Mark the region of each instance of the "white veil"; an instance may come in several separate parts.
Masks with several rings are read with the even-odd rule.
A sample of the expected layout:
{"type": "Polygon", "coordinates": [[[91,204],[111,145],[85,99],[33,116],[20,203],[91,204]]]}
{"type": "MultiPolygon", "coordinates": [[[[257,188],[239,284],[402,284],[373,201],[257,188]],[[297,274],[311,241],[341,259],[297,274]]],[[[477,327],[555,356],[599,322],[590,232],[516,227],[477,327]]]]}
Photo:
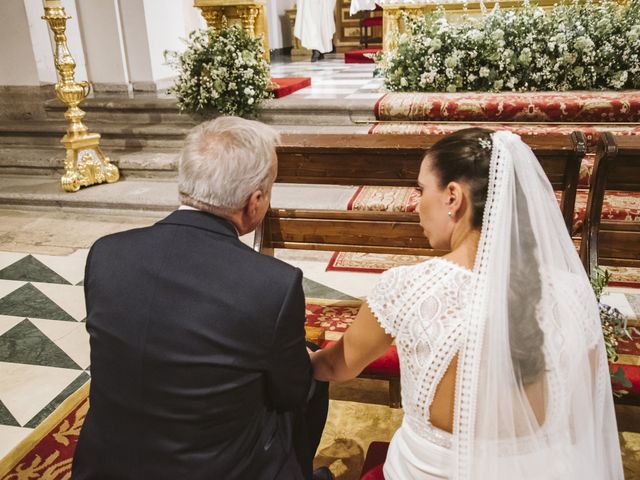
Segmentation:
{"type": "Polygon", "coordinates": [[[489,187],[475,269],[475,275],[466,340],[461,350],[458,366],[454,428],[455,480],[493,480],[520,479],[535,480],[624,479],[607,363],[596,300],[565,226],[550,183],[532,151],[518,136],[508,132],[493,133],[489,187]]]}

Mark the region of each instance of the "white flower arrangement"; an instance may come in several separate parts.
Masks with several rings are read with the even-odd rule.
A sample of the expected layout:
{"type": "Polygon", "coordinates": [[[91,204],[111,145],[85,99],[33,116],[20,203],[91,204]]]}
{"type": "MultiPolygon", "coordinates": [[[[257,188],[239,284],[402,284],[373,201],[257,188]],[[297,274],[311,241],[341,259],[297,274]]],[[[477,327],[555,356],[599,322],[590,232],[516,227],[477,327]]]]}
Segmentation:
{"type": "Polygon", "coordinates": [[[180,110],[205,116],[220,114],[248,117],[255,116],[262,101],[270,96],[267,88],[270,76],[269,66],[263,56],[263,48],[260,39],[251,37],[237,25],[218,31],[213,29],[197,30],[190,34],[187,49],[181,54],[169,51],[165,52],[165,60],[179,72],[174,86],[168,92],[175,93],[180,110]]]}
{"type": "Polygon", "coordinates": [[[391,91],[528,91],[545,90],[550,91],[640,88],[640,0],[632,0],[622,4],[607,0],[596,3],[589,1],[556,5],[548,11],[531,5],[526,1],[521,9],[513,10],[500,9],[498,4],[490,11],[483,11],[480,17],[466,17],[460,23],[448,23],[443,9],[420,17],[404,15],[406,32],[398,37],[397,51],[377,54],[378,72],[385,78],[385,87],[391,91]]]}

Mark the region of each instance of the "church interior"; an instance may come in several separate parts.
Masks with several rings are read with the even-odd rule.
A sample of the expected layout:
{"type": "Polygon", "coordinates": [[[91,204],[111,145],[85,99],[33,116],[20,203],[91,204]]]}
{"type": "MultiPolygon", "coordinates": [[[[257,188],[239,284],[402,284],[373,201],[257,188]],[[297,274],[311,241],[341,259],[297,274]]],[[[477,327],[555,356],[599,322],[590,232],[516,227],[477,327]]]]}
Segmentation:
{"type": "MultiPolygon", "coordinates": [[[[337,341],[349,326],[381,273],[393,267],[416,264],[439,252],[429,246],[417,221],[415,183],[421,157],[441,136],[472,125],[519,133],[542,163],[557,196],[562,214],[587,273],[603,266],[611,275],[600,301],[618,310],[631,334],[619,340],[612,368],[619,437],[626,479],[640,479],[640,330],[640,246],[640,81],[629,80],[622,88],[551,91],[467,91],[463,88],[415,91],[400,90],[389,82],[391,55],[404,42],[406,15],[422,15],[443,4],[452,22],[482,13],[483,2],[325,0],[333,31],[321,32],[330,46],[321,51],[296,35],[301,0],[3,0],[0,5],[0,339],[0,479],[70,479],[74,448],[87,411],[91,368],[83,285],[85,264],[90,246],[104,235],[154,224],[179,207],[178,164],[185,135],[207,115],[185,111],[175,96],[176,73],[165,52],[185,52],[192,30],[234,26],[261,44],[271,95],[257,107],[255,118],[275,128],[283,136],[277,150],[279,169],[264,227],[240,238],[246,244],[301,269],[306,303],[306,336],[322,346],[337,341]]],[[[398,353],[393,346],[355,380],[331,385],[329,415],[313,466],[327,466],[338,480],[383,478],[366,474],[384,461],[387,445],[403,420],[398,353]]],[[[506,8],[520,9],[521,1],[498,1],[506,8]]],[[[537,4],[550,9],[554,2],[541,0],[537,4]]]]}

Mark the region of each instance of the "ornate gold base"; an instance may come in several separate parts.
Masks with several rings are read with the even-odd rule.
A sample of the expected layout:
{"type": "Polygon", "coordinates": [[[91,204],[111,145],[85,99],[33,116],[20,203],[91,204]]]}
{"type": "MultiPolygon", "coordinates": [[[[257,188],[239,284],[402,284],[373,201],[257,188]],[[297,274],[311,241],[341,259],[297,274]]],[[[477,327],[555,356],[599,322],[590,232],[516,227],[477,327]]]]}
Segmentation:
{"type": "Polygon", "coordinates": [[[61,179],[62,188],[69,192],[77,192],[80,188],[105,182],[113,183],[119,180],[119,171],[117,167],[111,164],[109,158],[104,155],[99,147],[100,133],[90,133],[80,138],[75,138],[65,135],[60,141],[66,148],[65,172],[61,179]]]}

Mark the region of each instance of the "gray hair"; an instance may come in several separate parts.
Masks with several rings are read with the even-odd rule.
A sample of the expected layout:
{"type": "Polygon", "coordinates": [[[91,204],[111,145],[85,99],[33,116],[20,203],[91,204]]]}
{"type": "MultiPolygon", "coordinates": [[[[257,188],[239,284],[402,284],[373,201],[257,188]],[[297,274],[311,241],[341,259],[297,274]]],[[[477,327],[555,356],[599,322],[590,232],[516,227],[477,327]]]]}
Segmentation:
{"type": "Polygon", "coordinates": [[[251,194],[256,190],[269,191],[275,179],[271,176],[272,161],[276,145],[279,141],[279,134],[272,128],[262,123],[237,117],[228,116],[205,122],[191,130],[185,141],[179,165],[179,191],[182,199],[189,199],[201,204],[220,209],[235,210],[242,208],[251,194]]]}

